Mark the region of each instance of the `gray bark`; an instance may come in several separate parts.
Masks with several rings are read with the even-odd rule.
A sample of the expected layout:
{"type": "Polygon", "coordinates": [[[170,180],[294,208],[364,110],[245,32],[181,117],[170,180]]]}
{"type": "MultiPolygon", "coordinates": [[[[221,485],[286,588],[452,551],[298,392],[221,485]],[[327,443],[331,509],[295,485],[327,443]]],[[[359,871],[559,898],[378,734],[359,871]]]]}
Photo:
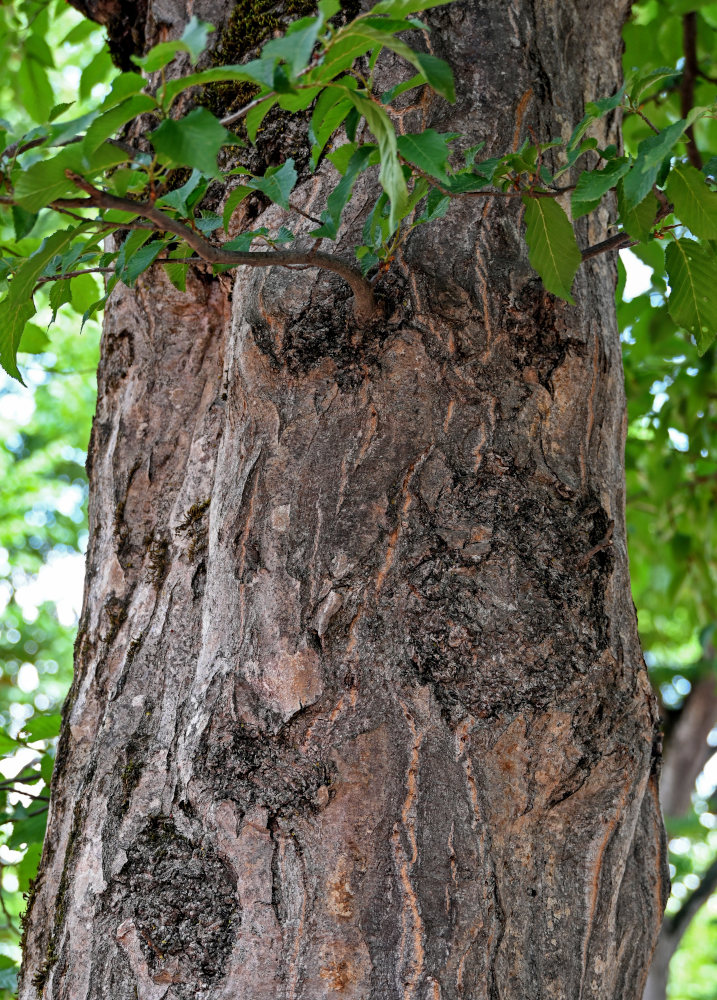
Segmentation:
{"type": "MultiPolygon", "coordinates": [[[[656,717],[630,598],[623,509],[624,397],[614,306],[614,262],[590,260],[577,279],[575,308],[546,295],[527,262],[518,204],[464,199],[439,226],[419,232],[380,289],[388,317],[365,329],[354,326],[346,289],[335,276],[308,272],[241,272],[236,283],[195,274],[181,297],[157,270],[116,294],[107,313],[90,456],[91,536],[74,686],[67,703],[40,879],[29,910],[21,999],[218,1000],[244,996],[253,1000],[430,1000],[640,997],[667,893],[664,837],[657,797],[656,717]],[[613,523],[612,541],[586,560],[613,523]]],[[[529,126],[541,137],[564,133],[582,116],[583,101],[613,92],[619,80],[621,3],[473,2],[431,11],[430,46],[454,66],[460,96],[454,108],[425,98],[406,114],[407,131],[430,126],[488,140],[487,155],[523,140],[529,126]]],[[[180,4],[150,1],[145,41],[181,28],[180,4]]],[[[327,188],[323,178],[305,180],[300,193],[312,212],[327,188]]],[[[579,232],[585,244],[605,237],[606,215],[579,232]]],[[[195,12],[220,25],[227,10],[208,1],[195,12]]],[[[356,197],[356,225],[373,189],[356,197]]]]}

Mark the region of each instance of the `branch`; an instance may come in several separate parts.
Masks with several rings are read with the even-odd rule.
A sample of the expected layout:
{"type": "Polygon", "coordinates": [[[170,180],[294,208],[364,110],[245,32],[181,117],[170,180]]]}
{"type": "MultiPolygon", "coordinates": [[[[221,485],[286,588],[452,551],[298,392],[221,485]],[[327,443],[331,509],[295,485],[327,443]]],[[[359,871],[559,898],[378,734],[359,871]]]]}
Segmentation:
{"type": "MultiPolygon", "coordinates": [[[[20,140],[6,148],[1,154],[2,158],[14,158],[27,151],[42,145],[46,142],[47,136],[39,137],[24,143],[20,140]]],[[[137,149],[129,144],[117,139],[109,138],[104,141],[127,153],[131,159],[142,151],[137,149]]],[[[77,136],[57,145],[63,147],[82,142],[85,136],[77,136]]]]}
{"type": "Polygon", "coordinates": [[[74,184],[88,195],[88,199],[61,199],[58,204],[68,207],[88,207],[92,205],[102,208],[123,211],[145,218],[153,223],[152,229],[172,233],[185,241],[202,258],[210,263],[237,266],[269,267],[274,266],[290,267],[300,265],[328,270],[339,275],[350,285],[354,295],[354,313],[358,321],[365,322],[376,312],[376,305],[370,285],[364,279],[359,270],[341,258],[314,250],[307,252],[278,250],[266,252],[251,252],[230,251],[220,247],[215,247],[186,225],[170,217],[150,203],[140,203],[111,195],[94,187],[82,177],[69,170],[65,173],[74,184]]]}
{"type": "Polygon", "coordinates": [[[605,253],[630,247],[636,245],[639,241],[633,239],[625,232],[620,232],[599,243],[586,248],[581,251],[583,262],[589,259],[605,253]]]}
{"type": "Polygon", "coordinates": [[[676,948],[677,944],[684,934],[689,924],[701,907],[707,900],[717,886],[717,857],[702,875],[700,884],[686,899],[678,911],[670,917],[666,917],[664,930],[676,948]]]}
{"type": "MultiPolygon", "coordinates": [[[[680,90],[681,100],[681,114],[684,119],[694,106],[695,84],[699,71],[697,57],[697,13],[693,11],[683,15],[683,42],[684,66],[680,90]]],[[[693,124],[686,129],[687,141],[687,152],[690,163],[699,170],[702,166],[702,158],[696,143],[693,124]]]]}

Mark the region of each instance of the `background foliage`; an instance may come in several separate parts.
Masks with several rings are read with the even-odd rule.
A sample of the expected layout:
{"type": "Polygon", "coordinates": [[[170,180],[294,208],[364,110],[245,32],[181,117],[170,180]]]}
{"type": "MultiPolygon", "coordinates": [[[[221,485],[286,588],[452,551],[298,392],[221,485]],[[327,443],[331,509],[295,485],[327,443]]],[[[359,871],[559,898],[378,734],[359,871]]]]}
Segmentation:
{"type": "MultiPolygon", "coordinates": [[[[28,388],[6,379],[0,383],[0,755],[0,781],[2,909],[0,932],[0,991],[13,989],[23,898],[37,864],[45,822],[46,792],[59,709],[70,679],[75,610],[66,599],[86,538],[84,455],[92,415],[98,327],[91,319],[78,337],[79,316],[103,296],[97,276],[71,279],[70,302],[61,306],[49,340],[45,330],[51,314],[46,290],[37,295],[38,314],[24,335],[19,358],[28,388]]],[[[716,673],[714,632],[716,623],[717,382],[714,344],[700,356],[692,338],[678,328],[668,312],[663,243],[654,239],[633,249],[644,269],[630,267],[631,287],[640,279],[644,288],[624,302],[618,294],[629,405],[629,431],[627,452],[628,518],[632,578],[641,634],[653,680],[672,726],[699,678],[716,673]]],[[[74,99],[73,117],[106,95],[115,71],[102,43],[102,33],[58,0],[0,4],[0,56],[9,71],[0,78],[0,111],[12,133],[47,119],[55,105],[74,99]]],[[[698,69],[692,99],[695,106],[713,104],[717,90],[717,4],[688,0],[645,0],[635,5],[626,32],[626,70],[664,67],[664,74],[647,92],[640,108],[661,131],[683,118],[684,17],[696,11],[698,69]]],[[[678,912],[717,853],[717,767],[699,779],[688,815],[669,821],[674,889],[669,910],[678,912]]],[[[717,996],[717,901],[713,898],[693,922],[673,963],[671,1000],[714,1000],[717,996]]],[[[32,222],[17,214],[0,231],[0,244],[33,252],[53,223],[32,222]]],[[[707,116],[695,125],[695,142],[707,165],[717,147],[717,122],[707,116]]],[[[635,156],[646,135],[645,123],[635,113],[624,122],[626,152],[635,156]]]]}

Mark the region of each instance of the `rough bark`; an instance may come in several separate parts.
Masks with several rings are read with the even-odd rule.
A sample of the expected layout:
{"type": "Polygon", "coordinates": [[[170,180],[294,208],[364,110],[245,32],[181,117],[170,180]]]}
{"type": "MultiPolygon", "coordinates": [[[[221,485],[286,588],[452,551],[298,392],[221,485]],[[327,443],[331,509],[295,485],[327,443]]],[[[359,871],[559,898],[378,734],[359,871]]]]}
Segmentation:
{"type": "MultiPolygon", "coordinates": [[[[30,907],[20,998],[266,1000],[422,1000],[640,997],[667,892],[664,841],[658,801],[656,719],[630,599],[623,510],[624,398],[613,298],[615,265],[605,257],[588,262],[577,280],[575,308],[547,296],[527,262],[518,206],[465,200],[410,244],[383,289],[388,318],[368,329],[352,326],[346,290],[334,276],[279,271],[240,273],[232,298],[229,282],[195,275],[183,297],[157,271],[116,296],[107,314],[90,456],[91,534],[75,683],[67,703],[40,879],[30,907]]],[[[429,99],[406,112],[406,126],[457,130],[497,151],[521,140],[530,126],[542,137],[566,131],[581,117],[583,102],[616,89],[623,3],[474,2],[432,11],[430,46],[454,65],[460,97],[454,108],[429,99]]],[[[149,42],[162,22],[180,30],[179,4],[149,3],[149,42]]],[[[198,14],[221,24],[226,9],[207,2],[198,14]]],[[[322,194],[322,178],[302,187],[308,207],[322,194]]],[[[585,243],[605,236],[582,225],[585,243]]]]}

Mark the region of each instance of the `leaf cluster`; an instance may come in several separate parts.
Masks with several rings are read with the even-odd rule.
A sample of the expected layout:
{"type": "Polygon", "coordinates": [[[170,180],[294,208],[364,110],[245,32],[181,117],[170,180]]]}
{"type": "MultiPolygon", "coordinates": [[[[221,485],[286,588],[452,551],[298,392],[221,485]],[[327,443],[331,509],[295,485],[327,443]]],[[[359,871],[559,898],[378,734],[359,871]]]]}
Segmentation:
{"type": "Polygon", "coordinates": [[[400,246],[417,227],[443,218],[454,198],[519,197],[524,204],[530,260],[549,291],[571,303],[574,276],[583,259],[616,247],[666,240],[670,315],[705,351],[717,333],[717,307],[710,293],[717,274],[717,196],[709,163],[702,172],[685,160],[685,151],[696,123],[714,118],[714,103],[697,107],[661,128],[650,123],[640,106],[645,96],[675,72],[649,69],[634,74],[617,94],[590,103],[568,141],[527,142],[518,150],[480,160],[481,145],[462,151],[462,136],[428,129],[416,134],[397,133],[396,104],[405,93],[428,87],[450,102],[456,98],[448,64],[410,45],[403,35],[429,29],[416,15],[445,0],[383,0],[339,28],[331,24],[339,0],[321,0],[317,14],[294,21],[284,36],[267,41],[257,58],[244,64],[196,68],[213,29],[193,16],[180,38],[160,43],[136,61],[137,71],[117,74],[108,93],[80,116],[70,117],[70,108],[35,108],[38,126],[16,137],[8,125],[0,163],[1,207],[14,232],[14,245],[0,260],[0,365],[18,379],[17,354],[32,339],[37,290],[48,284],[52,312],[74,299],[70,282],[92,272],[107,274],[105,294],[83,309],[83,322],[100,311],[118,280],[130,286],[152,265],[159,262],[179,289],[185,289],[187,267],[208,262],[216,272],[241,265],[319,266],[335,270],[351,283],[362,318],[372,311],[372,295],[367,278],[388,267],[400,246]],[[243,141],[230,128],[243,118],[249,143],[255,143],[267,113],[275,106],[290,114],[310,110],[311,168],[317,171],[328,158],[337,178],[318,219],[303,210],[292,158],[257,175],[242,164],[243,141]],[[354,264],[319,249],[321,241],[339,242],[345,213],[361,174],[377,169],[379,194],[365,221],[354,264]],[[221,120],[200,104],[181,114],[179,100],[217,82],[243,82],[257,89],[249,104],[221,120]],[[588,134],[600,118],[619,109],[637,116],[648,132],[630,154],[603,147],[588,134]],[[611,191],[616,191],[619,212],[614,235],[602,246],[579,249],[573,222],[596,210],[611,191]],[[231,223],[244,199],[258,194],[284,209],[285,221],[275,233],[262,228],[234,234],[231,223]],[[378,92],[375,82],[377,62],[389,50],[415,72],[386,93],[378,92]],[[219,178],[227,191],[221,215],[202,207],[209,185],[219,178]],[[151,123],[132,143],[121,138],[139,117],[151,123]],[[118,250],[105,250],[105,236],[130,230],[118,250]],[[191,171],[183,186],[173,191],[171,180],[178,169],[191,171]],[[190,63],[191,73],[178,74],[173,68],[178,58],[190,63]],[[27,239],[40,230],[46,234],[39,247],[27,239]],[[307,217],[314,228],[296,235],[307,217]]]}

